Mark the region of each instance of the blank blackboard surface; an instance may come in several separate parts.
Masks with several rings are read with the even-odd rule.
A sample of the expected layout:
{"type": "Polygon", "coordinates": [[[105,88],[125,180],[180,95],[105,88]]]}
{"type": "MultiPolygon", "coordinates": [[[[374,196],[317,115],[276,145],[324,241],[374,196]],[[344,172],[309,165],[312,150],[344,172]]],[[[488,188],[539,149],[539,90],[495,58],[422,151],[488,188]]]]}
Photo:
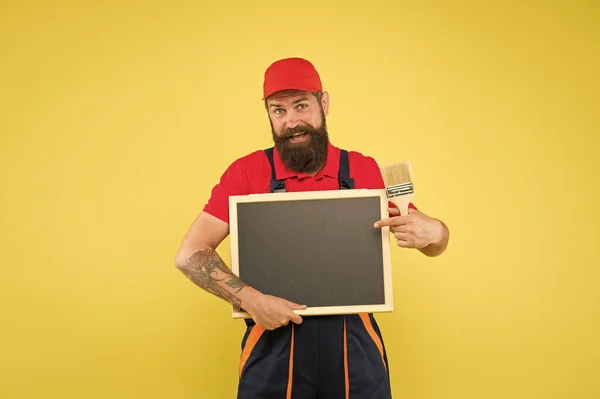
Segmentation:
{"type": "MultiPolygon", "coordinates": [[[[385,311],[392,311],[391,276],[388,229],[375,229],[373,224],[387,215],[387,201],[384,190],[341,190],[294,193],[260,194],[231,197],[230,202],[232,269],[242,280],[263,293],[277,296],[308,306],[307,310],[297,312],[300,314],[334,314],[385,311]]],[[[249,317],[245,312],[234,308],[234,317],[249,317]]]]}

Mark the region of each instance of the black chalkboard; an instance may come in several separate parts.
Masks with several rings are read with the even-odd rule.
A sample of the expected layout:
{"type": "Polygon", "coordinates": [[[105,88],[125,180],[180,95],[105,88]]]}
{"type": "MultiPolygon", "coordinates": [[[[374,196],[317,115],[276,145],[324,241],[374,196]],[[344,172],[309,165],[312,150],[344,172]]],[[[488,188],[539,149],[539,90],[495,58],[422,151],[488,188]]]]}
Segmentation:
{"type": "Polygon", "coordinates": [[[328,308],[324,313],[344,313],[356,311],[355,306],[376,311],[391,310],[389,282],[389,241],[387,229],[376,229],[372,225],[386,215],[387,200],[381,190],[346,190],[325,192],[267,194],[233,197],[229,207],[232,218],[232,268],[243,281],[262,292],[284,298],[310,307],[304,314],[319,313],[319,309],[328,308]]]}

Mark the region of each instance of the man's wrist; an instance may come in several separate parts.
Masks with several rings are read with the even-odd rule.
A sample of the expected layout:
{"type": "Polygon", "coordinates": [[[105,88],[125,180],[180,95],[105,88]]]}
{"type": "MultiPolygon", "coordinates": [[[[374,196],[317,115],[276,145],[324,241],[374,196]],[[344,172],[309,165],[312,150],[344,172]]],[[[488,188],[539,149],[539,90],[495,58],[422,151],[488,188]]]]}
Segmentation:
{"type": "Polygon", "coordinates": [[[446,227],[443,222],[437,219],[434,219],[435,222],[437,226],[436,230],[438,234],[435,234],[435,237],[432,242],[433,245],[436,246],[442,245],[445,241],[446,233],[446,227]]]}
{"type": "Polygon", "coordinates": [[[236,294],[241,301],[240,308],[241,308],[249,312],[257,301],[263,294],[257,290],[247,285],[236,294]]]}

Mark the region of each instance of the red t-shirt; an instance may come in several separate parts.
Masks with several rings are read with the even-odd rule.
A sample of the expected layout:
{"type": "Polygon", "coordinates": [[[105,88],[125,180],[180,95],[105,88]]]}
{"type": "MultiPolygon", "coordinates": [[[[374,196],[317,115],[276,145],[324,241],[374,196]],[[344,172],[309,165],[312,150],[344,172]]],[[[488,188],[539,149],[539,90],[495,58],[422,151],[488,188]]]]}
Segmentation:
{"type": "MultiPolygon", "coordinates": [[[[233,162],[222,176],[218,184],[214,186],[209,200],[205,206],[204,211],[229,224],[229,196],[265,193],[269,192],[271,176],[271,167],[264,150],[258,150],[233,162]]],[[[339,190],[338,174],[341,150],[329,143],[327,159],[325,165],[315,176],[305,173],[298,173],[286,169],[276,148],[274,149],[273,154],[276,178],[285,182],[287,192],[334,190],[339,190]]],[[[354,189],[381,189],[385,187],[379,166],[373,158],[365,156],[358,152],[348,151],[350,177],[354,179],[354,189]]]]}

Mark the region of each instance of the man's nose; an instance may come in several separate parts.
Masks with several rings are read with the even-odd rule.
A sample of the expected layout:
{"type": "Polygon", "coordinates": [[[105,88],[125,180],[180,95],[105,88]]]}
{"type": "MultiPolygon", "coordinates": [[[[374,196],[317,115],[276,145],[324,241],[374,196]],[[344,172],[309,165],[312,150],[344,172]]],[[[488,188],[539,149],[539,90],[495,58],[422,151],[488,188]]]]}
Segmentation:
{"type": "Polygon", "coordinates": [[[286,122],[286,126],[290,129],[292,129],[299,125],[300,122],[298,118],[292,117],[290,117],[286,122]]]}

